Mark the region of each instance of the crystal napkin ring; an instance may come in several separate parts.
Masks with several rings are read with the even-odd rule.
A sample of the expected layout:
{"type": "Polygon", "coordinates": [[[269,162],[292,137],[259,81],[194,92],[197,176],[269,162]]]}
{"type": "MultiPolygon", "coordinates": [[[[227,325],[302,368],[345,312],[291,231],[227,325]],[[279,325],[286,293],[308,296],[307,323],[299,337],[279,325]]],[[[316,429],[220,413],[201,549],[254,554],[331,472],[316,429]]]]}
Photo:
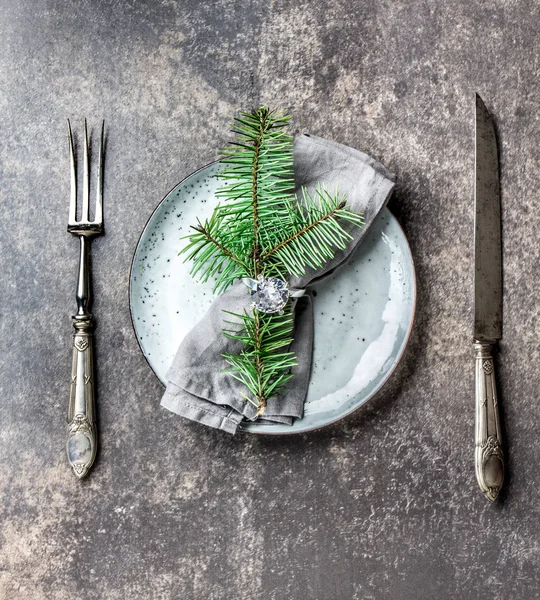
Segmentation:
{"type": "Polygon", "coordinates": [[[256,280],[249,278],[243,278],[242,281],[251,291],[252,308],[256,308],[260,312],[271,314],[283,314],[283,309],[290,298],[297,298],[303,296],[306,290],[302,289],[289,288],[287,283],[278,278],[265,278],[260,274],[256,280]]]}

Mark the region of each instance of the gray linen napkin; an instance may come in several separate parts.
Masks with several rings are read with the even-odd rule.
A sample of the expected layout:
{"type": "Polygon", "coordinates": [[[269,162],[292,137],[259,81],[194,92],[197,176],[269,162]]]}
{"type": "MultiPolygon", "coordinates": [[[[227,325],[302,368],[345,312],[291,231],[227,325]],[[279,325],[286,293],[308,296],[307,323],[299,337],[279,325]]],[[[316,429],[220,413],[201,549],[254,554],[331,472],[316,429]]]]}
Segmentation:
{"type": "MultiPolygon", "coordinates": [[[[206,315],[183,340],[167,374],[168,384],[160,405],[171,411],[192,420],[233,433],[242,419],[255,420],[257,409],[241,395],[244,386],[223,371],[227,366],[222,356],[224,352],[237,353],[241,352],[241,343],[225,338],[222,333],[224,310],[240,313],[249,308],[250,298],[247,288],[242,282],[238,282],[217,298],[206,315]]],[[[290,287],[302,289],[325,278],[342,265],[358,246],[375,218],[388,199],[394,186],[394,176],[372,158],[358,150],[313,136],[299,135],[294,140],[294,173],[297,192],[306,187],[312,195],[317,185],[324,185],[330,191],[337,189],[346,196],[348,209],[364,214],[365,226],[351,230],[353,239],[344,251],[340,251],[320,270],[309,270],[304,276],[290,278],[290,287]]],[[[310,294],[296,300],[294,340],[290,349],[296,353],[298,366],[293,369],[295,375],[280,396],[270,398],[261,421],[291,424],[294,418],[301,417],[310,375],[313,340],[313,318],[310,294]]]]}

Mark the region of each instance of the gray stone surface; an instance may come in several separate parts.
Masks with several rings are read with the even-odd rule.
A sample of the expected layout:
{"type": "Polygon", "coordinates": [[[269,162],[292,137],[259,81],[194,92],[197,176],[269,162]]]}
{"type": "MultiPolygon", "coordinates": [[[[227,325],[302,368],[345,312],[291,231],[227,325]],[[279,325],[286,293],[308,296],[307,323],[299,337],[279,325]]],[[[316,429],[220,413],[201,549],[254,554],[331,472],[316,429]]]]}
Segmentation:
{"type": "Polygon", "coordinates": [[[0,597],[4,599],[143,598],[311,600],[390,599],[530,599],[540,596],[539,350],[537,285],[540,254],[538,202],[539,1],[533,0],[478,2],[307,0],[294,2],[257,0],[48,2],[3,0],[0,4],[0,392],[0,597]],[[372,153],[400,177],[391,207],[407,232],[416,261],[419,289],[417,320],[408,351],[394,376],[375,400],[344,422],[299,438],[271,439],[244,434],[234,437],[190,423],[158,408],[162,389],[138,349],[128,311],[128,270],[139,233],[158,200],[184,176],[216,157],[216,148],[227,140],[231,114],[261,101],[291,109],[296,129],[341,141],[372,153]],[[471,340],[473,125],[474,91],[479,91],[498,118],[502,148],[505,284],[505,331],[499,359],[508,458],[508,483],[501,504],[490,507],[477,491],[473,469],[473,372],[471,340]],[[63,449],[70,363],[70,339],[77,254],[76,241],[65,233],[68,187],[65,118],[107,120],[106,235],[94,244],[100,449],[92,476],[80,483],[69,472],[63,449]]]}

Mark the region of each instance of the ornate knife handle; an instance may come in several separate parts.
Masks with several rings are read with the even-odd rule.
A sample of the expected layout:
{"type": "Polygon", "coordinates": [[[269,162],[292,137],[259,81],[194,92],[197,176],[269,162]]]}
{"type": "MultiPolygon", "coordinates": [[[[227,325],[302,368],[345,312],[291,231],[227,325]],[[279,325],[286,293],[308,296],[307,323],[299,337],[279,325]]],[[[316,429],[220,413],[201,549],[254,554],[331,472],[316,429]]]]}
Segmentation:
{"type": "Polygon", "coordinates": [[[475,375],[476,415],[475,438],[475,465],[476,477],[481,490],[485,497],[492,502],[496,500],[504,480],[504,458],[502,448],[499,413],[495,377],[494,364],[492,354],[492,344],[478,341],[475,343],[476,363],[475,375]]]}
{"type": "Polygon", "coordinates": [[[73,353],[70,396],[67,420],[68,421],[66,448],[68,460],[76,476],[80,479],[87,474],[95,459],[97,447],[97,435],[95,419],[94,390],[93,355],[92,317],[87,314],[83,316],[76,315],[73,319],[75,330],[73,338],[73,353]]]}

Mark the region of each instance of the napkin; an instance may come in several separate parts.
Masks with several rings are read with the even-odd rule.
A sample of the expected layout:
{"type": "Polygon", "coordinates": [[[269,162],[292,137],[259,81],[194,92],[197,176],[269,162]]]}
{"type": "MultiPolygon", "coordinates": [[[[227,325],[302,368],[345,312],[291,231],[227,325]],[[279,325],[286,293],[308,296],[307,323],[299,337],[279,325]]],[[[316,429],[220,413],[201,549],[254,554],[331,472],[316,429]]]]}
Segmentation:
{"type": "MultiPolygon", "coordinates": [[[[331,192],[337,189],[346,197],[348,209],[364,214],[364,227],[351,229],[353,240],[320,269],[308,269],[304,276],[289,278],[290,288],[307,289],[307,294],[295,300],[294,309],[295,320],[294,339],[290,349],[296,353],[298,365],[293,368],[294,375],[280,395],[268,399],[266,409],[258,421],[291,424],[293,420],[302,416],[310,375],[313,344],[313,315],[309,286],[334,273],[351,256],[365,236],[371,224],[390,196],[396,179],[378,162],[364,153],[349,147],[311,135],[297,135],[294,141],[294,173],[297,198],[301,203],[303,187],[312,195],[317,187],[323,185],[331,192]]],[[[244,283],[237,282],[217,298],[206,315],[183,339],[167,374],[168,381],[161,405],[174,413],[206,425],[234,433],[242,420],[256,420],[257,407],[244,398],[245,386],[222,370],[229,368],[222,355],[226,352],[239,354],[243,343],[228,339],[222,334],[224,310],[240,314],[251,305],[249,291],[244,283]]]]}

